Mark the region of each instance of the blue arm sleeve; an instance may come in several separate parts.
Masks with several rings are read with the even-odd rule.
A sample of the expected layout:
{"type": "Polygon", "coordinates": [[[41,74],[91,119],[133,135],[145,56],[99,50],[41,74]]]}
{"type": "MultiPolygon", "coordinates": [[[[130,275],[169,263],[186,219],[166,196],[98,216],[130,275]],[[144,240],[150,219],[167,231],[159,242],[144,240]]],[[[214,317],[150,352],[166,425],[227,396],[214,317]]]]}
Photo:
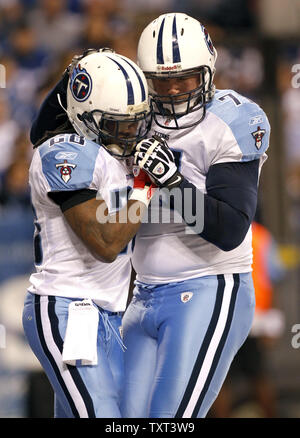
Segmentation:
{"type": "MultiPolygon", "coordinates": [[[[229,251],[234,249],[241,244],[246,235],[255,215],[257,199],[259,160],[254,160],[247,162],[240,162],[222,163],[211,166],[207,174],[206,183],[207,194],[204,194],[204,223],[203,230],[199,235],[206,240],[215,245],[224,251],[229,251]]],[[[192,210],[192,214],[196,216],[197,209],[196,202],[197,197],[195,192],[200,191],[192,184],[184,179],[180,186],[184,197],[184,189],[188,188],[192,189],[192,200],[189,206],[192,210]]],[[[187,223],[187,225],[194,226],[194,223],[187,223]]],[[[183,218],[187,217],[184,212],[183,210],[183,218]]]]}

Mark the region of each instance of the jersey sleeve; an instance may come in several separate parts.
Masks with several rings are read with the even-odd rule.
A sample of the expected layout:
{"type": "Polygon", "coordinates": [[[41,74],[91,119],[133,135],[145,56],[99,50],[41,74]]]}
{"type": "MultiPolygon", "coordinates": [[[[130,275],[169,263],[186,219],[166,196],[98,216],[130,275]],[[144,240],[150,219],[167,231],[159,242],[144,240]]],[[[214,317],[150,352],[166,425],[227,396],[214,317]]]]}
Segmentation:
{"type": "Polygon", "coordinates": [[[235,161],[240,161],[245,162],[260,159],[263,163],[267,157],[266,152],[269,146],[270,132],[270,125],[267,117],[263,110],[254,102],[240,95],[232,90],[223,90],[216,93],[214,102],[208,109],[214,119],[215,129],[223,133],[216,148],[211,164],[235,161]]]}
{"type": "Polygon", "coordinates": [[[68,134],[64,136],[58,136],[54,137],[42,145],[38,149],[40,157],[42,174],[47,183],[47,192],[76,191],[83,189],[87,189],[98,190],[101,185],[101,172],[95,172],[96,165],[99,153],[99,145],[78,136],[68,134]]]}

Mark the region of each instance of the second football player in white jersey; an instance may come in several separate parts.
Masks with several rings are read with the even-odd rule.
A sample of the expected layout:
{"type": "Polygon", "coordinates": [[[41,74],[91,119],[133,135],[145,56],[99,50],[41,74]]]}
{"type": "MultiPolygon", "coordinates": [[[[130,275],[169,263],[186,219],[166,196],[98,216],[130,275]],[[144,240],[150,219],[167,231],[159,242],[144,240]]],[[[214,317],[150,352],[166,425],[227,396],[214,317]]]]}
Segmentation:
{"type": "Polygon", "coordinates": [[[232,90],[215,90],[213,80],[217,53],[204,26],[196,20],[184,14],[166,14],[159,17],[147,26],[140,37],[138,52],[138,62],[148,80],[155,116],[151,131],[152,137],[139,143],[134,161],[164,190],[161,203],[152,198],[149,221],[154,210],[167,203],[175,208],[169,224],[154,214],[157,223],[144,223],[137,234],[133,256],[133,265],[138,275],[133,298],[125,314],[123,322],[124,339],[127,349],[125,353],[125,383],[123,401],[123,416],[128,417],[205,417],[218,393],[234,356],[248,335],[253,317],[255,300],[251,272],[252,259],[251,224],[256,208],[258,180],[269,143],[270,127],[266,116],[258,105],[232,90]],[[172,200],[168,199],[166,189],[173,195],[172,200]]]}

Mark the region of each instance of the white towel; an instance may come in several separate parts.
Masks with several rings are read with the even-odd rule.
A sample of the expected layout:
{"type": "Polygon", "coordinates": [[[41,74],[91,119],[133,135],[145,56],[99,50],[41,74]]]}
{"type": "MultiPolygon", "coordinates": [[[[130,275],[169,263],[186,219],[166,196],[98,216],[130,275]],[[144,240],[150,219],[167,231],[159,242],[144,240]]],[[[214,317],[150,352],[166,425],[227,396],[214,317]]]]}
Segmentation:
{"type": "Polygon", "coordinates": [[[97,340],[99,317],[99,312],[90,299],[85,299],[81,301],[74,301],[69,304],[67,328],[63,348],[63,362],[67,364],[76,366],[76,360],[81,360],[81,365],[97,365],[98,361],[97,354],[97,340]]]}

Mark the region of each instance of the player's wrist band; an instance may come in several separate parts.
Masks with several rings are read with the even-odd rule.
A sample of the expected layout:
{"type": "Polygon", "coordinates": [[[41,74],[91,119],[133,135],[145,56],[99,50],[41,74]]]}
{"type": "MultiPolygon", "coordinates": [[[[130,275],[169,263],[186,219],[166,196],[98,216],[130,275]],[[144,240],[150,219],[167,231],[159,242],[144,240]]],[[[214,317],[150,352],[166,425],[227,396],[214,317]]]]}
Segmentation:
{"type": "Polygon", "coordinates": [[[128,199],[131,200],[135,200],[139,201],[143,203],[148,207],[149,204],[153,195],[154,195],[155,189],[153,185],[145,185],[144,188],[134,188],[130,194],[128,199]]]}

